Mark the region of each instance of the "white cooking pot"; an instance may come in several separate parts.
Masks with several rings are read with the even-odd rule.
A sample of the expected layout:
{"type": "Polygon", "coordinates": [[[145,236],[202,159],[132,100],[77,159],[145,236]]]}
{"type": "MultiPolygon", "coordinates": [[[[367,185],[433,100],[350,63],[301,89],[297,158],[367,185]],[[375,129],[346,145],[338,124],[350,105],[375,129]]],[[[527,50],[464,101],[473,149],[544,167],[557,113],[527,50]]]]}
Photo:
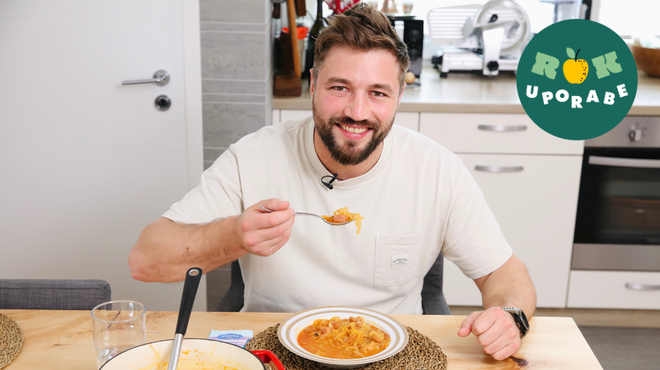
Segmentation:
{"type": "Polygon", "coordinates": [[[184,339],[202,272],[201,268],[193,267],[186,273],[180,309],[174,339],[148,343],[126,350],[107,361],[100,369],[107,370],[168,370],[168,365],[171,361],[175,370],[202,370],[206,369],[239,370],[268,370],[265,364],[271,362],[279,370],[285,370],[281,363],[271,351],[257,351],[251,352],[241,347],[228,343],[207,339],[184,339]]]}
{"type": "MultiPolygon", "coordinates": [[[[200,370],[204,369],[241,370],[271,370],[264,364],[270,362],[279,370],[286,370],[271,351],[249,351],[236,345],[209,339],[183,339],[182,347],[177,370],[200,370]]],[[[171,352],[173,340],[165,340],[143,344],[125,351],[112,358],[102,366],[100,370],[167,370],[171,352]]]]}

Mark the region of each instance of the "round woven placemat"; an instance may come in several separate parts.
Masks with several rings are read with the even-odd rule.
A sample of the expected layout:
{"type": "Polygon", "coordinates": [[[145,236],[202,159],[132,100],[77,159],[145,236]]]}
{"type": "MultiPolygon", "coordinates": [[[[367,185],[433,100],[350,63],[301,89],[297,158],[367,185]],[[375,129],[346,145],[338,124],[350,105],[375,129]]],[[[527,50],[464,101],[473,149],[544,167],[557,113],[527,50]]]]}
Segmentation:
{"type": "MultiPolygon", "coordinates": [[[[447,370],[447,361],[446,356],[438,345],[429,338],[409,327],[405,327],[409,334],[409,343],[401,352],[387,359],[356,368],[360,370],[407,370],[411,369],[420,370],[447,370]]],[[[277,356],[287,370],[325,370],[329,368],[318,363],[301,357],[291,352],[282,345],[277,335],[278,324],[256,335],[247,343],[246,348],[251,351],[258,350],[270,350],[277,356]]]]}
{"type": "Polygon", "coordinates": [[[10,364],[19,353],[22,347],[24,339],[21,329],[15,321],[8,317],[0,313],[0,370],[10,364]]]}

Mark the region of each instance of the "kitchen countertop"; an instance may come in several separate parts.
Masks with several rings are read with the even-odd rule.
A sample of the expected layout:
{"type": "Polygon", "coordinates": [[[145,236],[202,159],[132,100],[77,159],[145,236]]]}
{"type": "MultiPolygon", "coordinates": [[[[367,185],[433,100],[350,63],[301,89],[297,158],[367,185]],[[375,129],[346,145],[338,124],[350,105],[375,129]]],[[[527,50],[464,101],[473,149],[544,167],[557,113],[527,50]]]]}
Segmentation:
{"type": "MultiPolygon", "coordinates": [[[[511,72],[506,72],[491,78],[486,77],[473,73],[462,73],[458,72],[450,73],[447,78],[439,78],[439,72],[431,67],[424,67],[421,76],[421,87],[413,88],[406,88],[398,112],[405,112],[470,113],[512,113],[525,114],[517,94],[515,74],[511,72]]],[[[634,104],[628,115],[647,115],[660,116],[660,78],[653,78],[640,71],[638,88],[634,104]]],[[[301,97],[273,97],[273,109],[306,110],[312,110],[309,90],[305,89],[301,97]]],[[[302,82],[305,88],[306,82],[302,82]]]]}

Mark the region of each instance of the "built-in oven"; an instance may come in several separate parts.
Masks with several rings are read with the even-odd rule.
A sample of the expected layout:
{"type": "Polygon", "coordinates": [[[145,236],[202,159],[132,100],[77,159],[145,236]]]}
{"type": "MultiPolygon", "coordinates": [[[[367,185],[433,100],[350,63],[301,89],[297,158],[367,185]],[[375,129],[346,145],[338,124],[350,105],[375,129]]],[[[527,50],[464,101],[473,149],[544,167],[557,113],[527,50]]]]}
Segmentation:
{"type": "Polygon", "coordinates": [[[611,131],[597,138],[586,141],[579,194],[572,263],[572,270],[660,271],[660,117],[641,117],[627,117],[611,131]]]}

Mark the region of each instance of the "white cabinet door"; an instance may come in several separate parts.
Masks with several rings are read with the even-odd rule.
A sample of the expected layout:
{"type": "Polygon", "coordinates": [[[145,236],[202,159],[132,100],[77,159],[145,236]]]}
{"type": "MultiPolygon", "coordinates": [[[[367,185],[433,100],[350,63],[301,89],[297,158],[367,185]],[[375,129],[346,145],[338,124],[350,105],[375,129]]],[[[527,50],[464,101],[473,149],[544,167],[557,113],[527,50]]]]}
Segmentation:
{"type": "Polygon", "coordinates": [[[531,121],[528,116],[521,114],[465,114],[443,113],[420,113],[420,132],[441,144],[455,153],[492,153],[541,154],[565,154],[582,155],[585,142],[560,139],[548,134],[531,121]]]}
{"type": "Polygon", "coordinates": [[[419,117],[420,113],[412,112],[397,112],[394,123],[413,130],[415,131],[419,131],[419,117]]]}
{"type": "Polygon", "coordinates": [[[310,110],[286,110],[282,109],[280,112],[280,122],[284,122],[290,120],[295,120],[304,118],[308,117],[312,115],[312,111],[310,110]]]}
{"type": "MultiPolygon", "coordinates": [[[[401,112],[396,114],[394,123],[411,129],[415,131],[419,131],[418,127],[419,125],[419,113],[413,112],[401,112]]],[[[276,113],[274,112],[279,112],[278,119],[277,123],[282,122],[289,120],[299,119],[308,117],[312,115],[312,111],[304,110],[283,110],[279,111],[273,111],[273,125],[277,122],[275,121],[276,113]]]]}
{"type": "Polygon", "coordinates": [[[275,125],[279,123],[280,121],[280,111],[279,109],[275,109],[273,110],[272,111],[272,120],[271,125],[275,125]]]}
{"type": "MultiPolygon", "coordinates": [[[[566,301],[580,173],[582,160],[582,156],[501,155],[461,154],[460,156],[478,183],[506,238],[516,254],[527,266],[537,291],[539,307],[565,307],[566,301]],[[488,172],[476,170],[476,166],[484,166],[483,169],[495,170],[499,167],[523,167],[521,172],[488,172]]],[[[472,280],[468,279],[451,263],[447,261],[444,278],[444,290],[448,303],[452,305],[481,305],[481,297],[472,280]]]]}
{"type": "MultiPolygon", "coordinates": [[[[105,279],[111,284],[113,299],[133,299],[141,301],[150,310],[178,310],[182,284],[141,283],[132,279],[127,262],[128,255],[145,225],[157,219],[199,181],[202,170],[201,81],[199,42],[199,3],[179,0],[147,1],[94,1],[0,0],[0,201],[0,278],[105,279]],[[154,83],[122,86],[122,81],[149,79],[160,69],[170,72],[170,82],[163,87],[154,83]],[[171,98],[171,108],[166,111],[156,110],[155,99],[162,94],[171,98]]],[[[205,310],[206,295],[198,293],[195,308],[205,310]]],[[[204,279],[199,289],[205,291],[204,279]]]]}

